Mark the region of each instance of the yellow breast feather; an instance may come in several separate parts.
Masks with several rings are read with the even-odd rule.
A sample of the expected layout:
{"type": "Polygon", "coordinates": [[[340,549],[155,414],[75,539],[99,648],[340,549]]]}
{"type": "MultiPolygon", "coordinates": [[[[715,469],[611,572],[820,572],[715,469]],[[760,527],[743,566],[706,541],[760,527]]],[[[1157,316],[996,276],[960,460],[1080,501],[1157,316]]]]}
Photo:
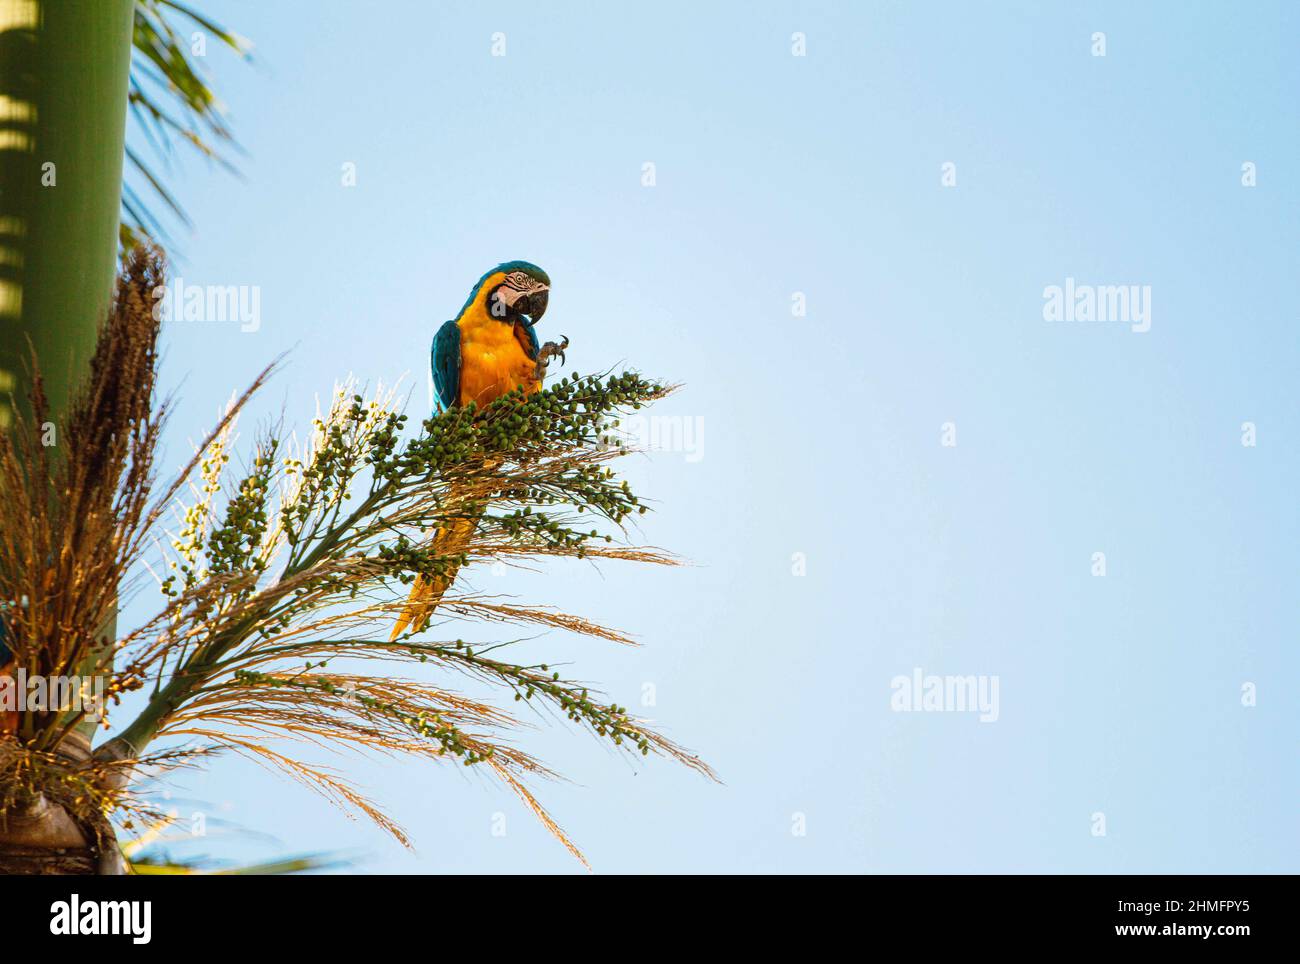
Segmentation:
{"type": "Polygon", "coordinates": [[[481,409],[496,399],[522,385],[530,394],[539,387],[535,378],[536,364],[527,354],[515,333],[514,326],[490,315],[486,302],[487,293],[498,281],[494,277],[483,285],[480,295],[461,315],[457,322],[461,335],[460,405],[473,401],[481,409]]]}

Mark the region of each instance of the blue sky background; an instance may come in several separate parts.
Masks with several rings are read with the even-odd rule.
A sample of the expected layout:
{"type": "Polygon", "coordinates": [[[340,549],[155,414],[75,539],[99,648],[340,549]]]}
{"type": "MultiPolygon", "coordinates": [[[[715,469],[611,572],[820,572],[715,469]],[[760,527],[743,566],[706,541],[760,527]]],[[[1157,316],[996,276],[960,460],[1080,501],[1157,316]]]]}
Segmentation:
{"type": "MultiPolygon", "coordinates": [[[[517,257],[541,263],[555,283],[544,332],[572,337],[571,370],[628,365],[686,386],[657,413],[703,419],[702,458],[662,451],[628,461],[627,475],[658,506],[640,535],[694,561],[679,570],[551,565],[541,574],[472,575],[475,588],[560,606],[636,632],[640,651],[547,635],[520,652],[559,662],[636,710],[644,683],[655,684],[654,720],[717,767],[720,787],[661,760],[633,767],[586,736],[545,724],[526,743],[574,782],[540,787],[543,799],[601,872],[1295,872],[1297,868],[1297,499],[1300,345],[1296,324],[1299,11],[1291,4],[957,4],[267,3],[203,0],[202,9],[256,42],[255,68],[210,49],[209,64],[246,154],[242,181],[197,162],[182,163],[172,180],[197,224],[175,269],[189,284],[260,285],[262,328],[178,321],[168,329],[165,382],[181,394],[168,451],[178,463],[227,398],[281,351],[293,354],[255,411],[306,424],[337,377],[390,381],[405,372],[421,416],[429,339],[487,267],[517,257]],[[891,713],[890,680],[917,667],[928,673],[997,675],[1001,718],[985,725],[969,713],[891,713]],[[1152,328],[1044,321],[1043,288],[1078,283],[1151,285],[1152,328]],[[940,186],[942,163],[956,164],[957,187],[940,186]],[[940,445],[942,423],[956,423],[957,447],[940,445]],[[1257,165],[1258,187],[1241,186],[1245,161],[1257,165]],[[341,187],[343,163],[356,163],[357,186],[341,187]],[[1093,32],[1106,33],[1106,57],[1091,56],[1093,32]],[[1258,686],[1258,706],[1241,705],[1244,682],[1258,686]],[[806,34],[807,56],[791,56],[793,32],[806,34]],[[641,186],[642,163],[656,164],[657,185],[641,186]],[[1257,425],[1257,446],[1241,445],[1244,421],[1257,425]],[[506,33],[507,56],[490,56],[496,31],[506,33]],[[792,293],[806,294],[807,316],[792,316],[792,293]],[[1106,577],[1090,574],[1096,551],[1106,553],[1106,577]]],[[[568,872],[582,869],[500,788],[469,770],[393,761],[350,771],[413,833],[414,855],[283,780],[232,760],[180,782],[211,816],[276,838],[208,836],[187,850],[233,856],[335,848],[364,856],[357,870],[396,872],[568,872]],[[492,836],[493,813],[505,813],[507,835],[492,836]]]]}

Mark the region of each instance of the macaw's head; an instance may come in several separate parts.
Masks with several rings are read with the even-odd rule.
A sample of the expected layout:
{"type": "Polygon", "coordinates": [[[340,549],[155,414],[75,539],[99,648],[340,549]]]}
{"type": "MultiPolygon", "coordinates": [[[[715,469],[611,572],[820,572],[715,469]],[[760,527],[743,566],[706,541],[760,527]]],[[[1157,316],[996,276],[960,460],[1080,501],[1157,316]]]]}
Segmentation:
{"type": "Polygon", "coordinates": [[[513,261],[495,267],[481,279],[476,290],[485,294],[484,306],[491,316],[509,324],[522,323],[530,326],[536,323],[546,311],[551,280],[542,269],[526,261],[513,261]]]}

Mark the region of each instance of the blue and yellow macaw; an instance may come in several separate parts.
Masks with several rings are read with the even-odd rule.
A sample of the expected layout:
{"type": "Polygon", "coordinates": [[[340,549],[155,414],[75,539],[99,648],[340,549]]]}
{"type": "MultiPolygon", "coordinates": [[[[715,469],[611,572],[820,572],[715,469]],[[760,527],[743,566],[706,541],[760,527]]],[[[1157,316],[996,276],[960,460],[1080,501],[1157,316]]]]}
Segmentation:
{"type": "MultiPolygon", "coordinates": [[[[434,414],[473,402],[479,410],[521,386],[527,395],[539,391],[551,356],[563,358],[569,339],[540,345],[534,327],[547,308],[551,280],[542,269],[524,260],[499,264],[477,281],[459,314],[439,327],[431,348],[431,372],[434,414]]],[[[426,627],[431,613],[456,576],[454,570],[429,580],[418,576],[406,605],[391,634],[394,640],[412,624],[417,632],[426,627]]],[[[460,554],[468,543],[479,518],[467,516],[442,526],[434,536],[433,549],[439,557],[460,554]]]]}

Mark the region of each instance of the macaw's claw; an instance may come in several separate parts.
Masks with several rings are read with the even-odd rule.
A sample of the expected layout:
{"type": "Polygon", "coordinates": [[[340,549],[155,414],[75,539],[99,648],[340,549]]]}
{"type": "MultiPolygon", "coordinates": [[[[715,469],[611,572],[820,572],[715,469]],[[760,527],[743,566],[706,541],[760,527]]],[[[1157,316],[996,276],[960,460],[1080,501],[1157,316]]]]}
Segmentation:
{"type": "Polygon", "coordinates": [[[559,343],[548,341],[539,349],[537,363],[537,376],[539,380],[545,377],[551,358],[558,356],[562,365],[566,362],[565,350],[569,347],[570,341],[567,336],[562,336],[562,341],[559,343]]]}

